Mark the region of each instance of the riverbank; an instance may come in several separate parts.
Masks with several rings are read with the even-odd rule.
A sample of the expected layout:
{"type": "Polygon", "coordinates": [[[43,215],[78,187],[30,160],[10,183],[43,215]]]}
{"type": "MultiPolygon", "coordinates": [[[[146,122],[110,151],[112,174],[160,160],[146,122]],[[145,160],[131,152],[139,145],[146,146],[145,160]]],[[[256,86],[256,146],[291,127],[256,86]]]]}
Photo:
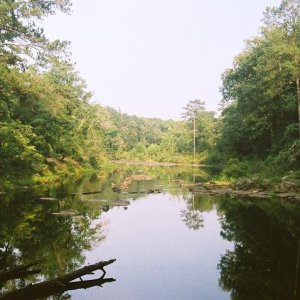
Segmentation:
{"type": "Polygon", "coordinates": [[[300,184],[299,180],[284,178],[278,183],[274,184],[269,180],[266,179],[261,182],[258,177],[252,177],[254,178],[245,179],[238,181],[235,183],[226,183],[220,184],[213,182],[198,183],[190,184],[182,182],[178,182],[178,185],[183,188],[188,189],[193,193],[197,193],[213,195],[228,195],[245,197],[267,199],[276,198],[288,200],[294,202],[300,201],[300,184]]]}
{"type": "Polygon", "coordinates": [[[113,164],[116,164],[133,166],[137,166],[154,167],[158,166],[167,167],[179,166],[192,167],[205,167],[205,165],[203,164],[198,164],[182,163],[164,162],[145,161],[137,161],[127,160],[121,159],[123,160],[117,160],[109,161],[113,164]]]}

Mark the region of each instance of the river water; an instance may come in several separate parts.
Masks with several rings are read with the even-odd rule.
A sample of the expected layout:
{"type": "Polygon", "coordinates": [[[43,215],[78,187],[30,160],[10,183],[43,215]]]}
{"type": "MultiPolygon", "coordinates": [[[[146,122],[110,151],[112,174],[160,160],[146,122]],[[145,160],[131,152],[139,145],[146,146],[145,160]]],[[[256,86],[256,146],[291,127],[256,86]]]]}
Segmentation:
{"type": "MultiPolygon", "coordinates": [[[[37,260],[41,260],[42,274],[29,276],[25,279],[8,282],[3,285],[2,292],[19,288],[31,282],[54,278],[84,266],[104,260],[117,259],[114,263],[106,267],[106,277],[116,278],[115,282],[104,284],[102,288],[98,287],[69,291],[61,295],[56,295],[53,299],[280,299],[299,299],[298,271],[300,227],[300,205],[283,203],[275,199],[269,200],[237,199],[229,196],[217,197],[192,193],[186,188],[180,188],[179,183],[205,180],[207,175],[201,170],[170,168],[133,168],[122,168],[105,173],[83,178],[59,187],[27,189],[21,188],[10,191],[0,197],[0,269],[5,270],[37,260]],[[112,185],[126,183],[126,189],[118,192],[112,191],[112,185]],[[142,179],[141,174],[151,176],[145,180],[128,180],[133,175],[138,179],[142,179]],[[86,194],[91,191],[100,193],[86,194]]],[[[102,271],[81,279],[93,279],[99,277],[102,271]]]]}

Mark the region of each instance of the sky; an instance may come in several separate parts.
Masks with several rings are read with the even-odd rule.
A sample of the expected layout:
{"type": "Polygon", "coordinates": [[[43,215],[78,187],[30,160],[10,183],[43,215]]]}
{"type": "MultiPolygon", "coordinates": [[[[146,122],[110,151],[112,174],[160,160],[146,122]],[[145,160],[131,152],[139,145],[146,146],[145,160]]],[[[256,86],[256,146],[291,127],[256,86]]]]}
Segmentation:
{"type": "Polygon", "coordinates": [[[262,24],[263,12],[267,6],[278,6],[281,0],[255,0],[249,1],[235,0],[73,0],[72,13],[68,15],[62,14],[48,17],[43,24],[48,39],[62,39],[71,41],[72,58],[81,77],[85,79],[89,90],[93,92],[92,101],[118,109],[127,114],[148,117],[156,117],[164,119],[180,119],[182,109],[190,100],[199,99],[205,101],[207,110],[218,111],[222,97],[219,91],[221,84],[221,73],[232,66],[233,60],[245,47],[244,41],[258,34],[262,24]]]}

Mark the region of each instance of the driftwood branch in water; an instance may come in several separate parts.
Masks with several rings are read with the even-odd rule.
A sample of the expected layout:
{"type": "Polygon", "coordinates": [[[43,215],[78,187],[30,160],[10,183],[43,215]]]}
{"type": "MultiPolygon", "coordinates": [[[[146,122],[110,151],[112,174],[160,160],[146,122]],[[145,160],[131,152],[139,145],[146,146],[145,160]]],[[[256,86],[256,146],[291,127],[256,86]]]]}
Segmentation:
{"type": "Polygon", "coordinates": [[[111,278],[104,278],[106,273],[104,267],[116,261],[115,258],[107,261],[102,261],[98,263],[84,267],[62,276],[51,280],[27,286],[18,290],[11,292],[7,293],[0,297],[1,300],[17,300],[26,299],[30,300],[37,299],[65,292],[65,291],[91,287],[96,286],[102,286],[102,284],[115,281],[115,279],[111,278]],[[99,270],[103,271],[103,274],[100,278],[92,280],[82,280],[81,276],[92,274],[95,270],[99,270]],[[80,281],[70,282],[78,278],[80,278],[80,281]]]}
{"type": "Polygon", "coordinates": [[[41,270],[39,269],[32,269],[32,268],[40,263],[40,261],[38,261],[36,262],[24,265],[19,266],[15,268],[12,270],[4,271],[0,272],[0,285],[10,280],[21,278],[34,274],[37,274],[41,272],[41,270]]]}

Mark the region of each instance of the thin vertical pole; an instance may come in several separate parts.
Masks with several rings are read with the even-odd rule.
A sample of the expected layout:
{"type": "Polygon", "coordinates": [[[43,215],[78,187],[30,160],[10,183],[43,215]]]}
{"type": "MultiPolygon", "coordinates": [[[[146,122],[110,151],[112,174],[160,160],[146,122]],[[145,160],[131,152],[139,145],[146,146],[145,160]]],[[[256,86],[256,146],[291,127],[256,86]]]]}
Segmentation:
{"type": "Polygon", "coordinates": [[[300,79],[298,76],[296,79],[297,95],[298,111],[298,123],[299,137],[300,139],[300,79]]]}
{"type": "Polygon", "coordinates": [[[195,125],[195,112],[194,114],[194,120],[193,124],[194,122],[193,127],[193,142],[194,144],[193,155],[194,165],[195,163],[196,148],[195,135],[195,130],[196,132],[195,125]]]}

